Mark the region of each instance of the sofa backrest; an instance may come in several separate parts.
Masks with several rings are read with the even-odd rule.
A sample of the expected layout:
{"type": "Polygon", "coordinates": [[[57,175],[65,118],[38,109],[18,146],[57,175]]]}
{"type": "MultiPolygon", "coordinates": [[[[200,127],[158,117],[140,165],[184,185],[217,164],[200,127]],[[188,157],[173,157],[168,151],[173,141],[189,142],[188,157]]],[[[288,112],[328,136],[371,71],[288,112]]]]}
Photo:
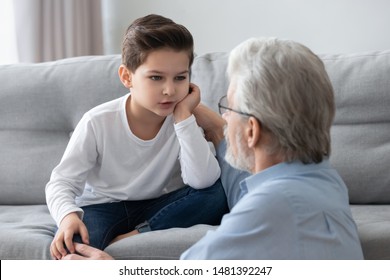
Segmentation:
{"type": "MultiPolygon", "coordinates": [[[[51,171],[61,158],[73,129],[86,111],[95,106],[123,95],[128,91],[120,82],[116,71],[120,63],[120,55],[111,56],[80,57],[38,64],[19,64],[0,67],[0,204],[38,204],[45,203],[44,188],[49,179],[51,171]]],[[[390,173],[387,169],[390,165],[390,51],[348,55],[321,55],[335,89],[336,107],[336,116],[332,131],[332,150],[331,161],[334,167],[338,170],[348,186],[351,203],[390,203],[390,173]]],[[[228,53],[209,53],[196,57],[192,70],[192,81],[200,86],[202,94],[202,102],[217,111],[217,104],[220,98],[227,93],[228,83],[226,72],[228,53]]]]}
{"type": "Polygon", "coordinates": [[[20,64],[0,66],[0,204],[40,204],[45,203],[44,189],[52,170],[59,162],[69,139],[70,135],[83,114],[91,108],[106,101],[119,97],[127,92],[118,78],[117,70],[120,63],[120,56],[87,57],[80,57],[38,64],[20,64]]]}
{"type": "Polygon", "coordinates": [[[332,151],[331,160],[334,166],[339,172],[349,187],[350,203],[390,203],[390,70],[390,51],[345,55],[333,55],[321,56],[325,64],[335,91],[336,109],[336,114],[332,131],[332,151]]]}

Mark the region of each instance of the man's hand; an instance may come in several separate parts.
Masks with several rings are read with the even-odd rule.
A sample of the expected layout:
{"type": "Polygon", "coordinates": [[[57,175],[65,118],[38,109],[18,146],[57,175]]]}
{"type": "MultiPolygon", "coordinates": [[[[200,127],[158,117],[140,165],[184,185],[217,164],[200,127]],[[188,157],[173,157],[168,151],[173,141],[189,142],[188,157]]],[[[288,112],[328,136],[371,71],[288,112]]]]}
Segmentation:
{"type": "Polygon", "coordinates": [[[71,253],[75,253],[75,249],[73,243],[73,235],[79,233],[84,243],[89,244],[89,238],[88,231],[84,223],[80,219],[77,214],[78,213],[73,212],[64,217],[56,234],[51,244],[50,249],[51,254],[53,258],[58,259],[62,258],[68,254],[67,249],[71,253]],[[64,246],[65,243],[66,249],[64,246]]]}
{"type": "Polygon", "coordinates": [[[200,91],[199,87],[192,83],[190,83],[190,93],[186,95],[186,97],[178,103],[177,104],[175,108],[173,113],[175,121],[175,123],[178,123],[186,119],[192,115],[193,111],[200,102],[200,91]]]}
{"type": "Polygon", "coordinates": [[[113,258],[105,252],[87,245],[78,243],[74,243],[75,250],[77,254],[69,254],[63,257],[62,260],[113,260],[113,258]]]}

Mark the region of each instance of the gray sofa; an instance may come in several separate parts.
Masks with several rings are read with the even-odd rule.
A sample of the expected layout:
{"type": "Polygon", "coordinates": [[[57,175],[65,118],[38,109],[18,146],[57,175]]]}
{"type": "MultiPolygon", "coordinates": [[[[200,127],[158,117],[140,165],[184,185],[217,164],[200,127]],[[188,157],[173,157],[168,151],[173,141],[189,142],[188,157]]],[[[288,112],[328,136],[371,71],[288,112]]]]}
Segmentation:
{"type": "MultiPolygon", "coordinates": [[[[53,168],[59,161],[75,126],[85,111],[101,103],[119,97],[126,93],[117,76],[117,68],[120,63],[120,56],[109,56],[72,58],[49,63],[0,66],[0,259],[50,259],[49,246],[56,229],[45,203],[44,189],[53,168]]],[[[351,208],[358,227],[365,259],[390,259],[390,68],[390,51],[360,54],[340,55],[322,55],[335,89],[337,111],[332,133],[332,162],[344,179],[349,189],[351,208]]],[[[177,259],[183,251],[200,238],[212,227],[204,225],[199,225],[186,229],[172,229],[146,233],[117,242],[105,249],[117,259],[177,259]]],[[[215,110],[220,97],[226,93],[227,83],[225,72],[228,53],[211,53],[196,57],[193,65],[192,80],[199,85],[202,91],[202,101],[215,110]]]]}

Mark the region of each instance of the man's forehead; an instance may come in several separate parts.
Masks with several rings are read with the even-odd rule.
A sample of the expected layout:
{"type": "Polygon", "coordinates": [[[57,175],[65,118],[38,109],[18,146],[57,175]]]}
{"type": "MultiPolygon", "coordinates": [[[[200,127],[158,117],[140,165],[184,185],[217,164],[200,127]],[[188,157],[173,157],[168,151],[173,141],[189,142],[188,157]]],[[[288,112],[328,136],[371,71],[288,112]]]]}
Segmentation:
{"type": "Polygon", "coordinates": [[[228,89],[227,96],[228,103],[230,104],[234,103],[234,96],[236,89],[236,82],[233,78],[230,82],[228,89]]]}

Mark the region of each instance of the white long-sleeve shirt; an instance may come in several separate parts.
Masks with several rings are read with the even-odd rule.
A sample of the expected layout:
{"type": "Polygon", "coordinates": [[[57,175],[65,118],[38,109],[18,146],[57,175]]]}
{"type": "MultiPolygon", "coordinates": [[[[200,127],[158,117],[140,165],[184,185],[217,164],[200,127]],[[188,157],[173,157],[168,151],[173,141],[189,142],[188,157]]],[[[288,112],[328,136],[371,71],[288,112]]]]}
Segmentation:
{"type": "Polygon", "coordinates": [[[138,138],[131,131],[128,124],[126,113],[126,102],[130,94],[98,106],[86,113],[76,127],[74,131],[59,165],[52,172],[50,180],[46,186],[46,201],[49,209],[58,226],[67,213],[76,212],[82,218],[83,212],[80,206],[127,200],[142,200],[155,198],[187,185],[199,189],[211,186],[220,177],[220,168],[216,159],[197,124],[194,115],[175,125],[172,114],[166,118],[160,130],[154,139],[145,141],[138,138]]]}

